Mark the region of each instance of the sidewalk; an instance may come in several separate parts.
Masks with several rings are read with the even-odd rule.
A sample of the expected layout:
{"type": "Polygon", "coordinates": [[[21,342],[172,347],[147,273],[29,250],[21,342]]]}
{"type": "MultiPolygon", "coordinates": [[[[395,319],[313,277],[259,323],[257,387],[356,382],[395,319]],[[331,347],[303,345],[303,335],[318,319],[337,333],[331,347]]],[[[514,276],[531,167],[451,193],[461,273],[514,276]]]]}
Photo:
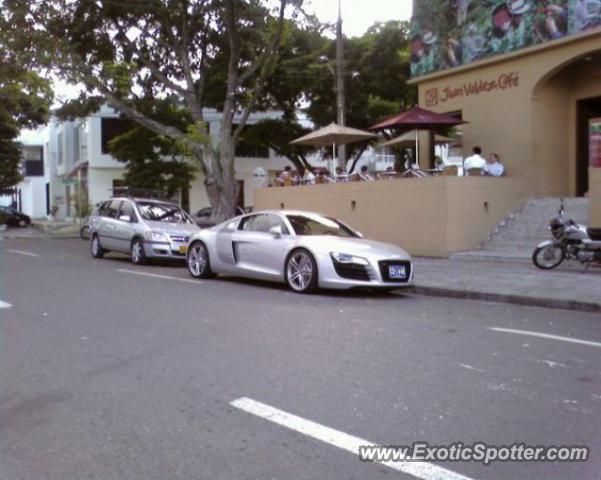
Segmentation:
{"type": "Polygon", "coordinates": [[[60,221],[50,222],[46,220],[34,220],[31,226],[20,228],[16,227],[12,227],[0,232],[0,239],[21,239],[44,238],[79,238],[80,223],[60,221]]]}
{"type": "Polygon", "coordinates": [[[413,291],[419,294],[437,296],[483,300],[592,312],[601,312],[601,268],[592,267],[583,275],[581,265],[577,262],[565,262],[555,270],[548,271],[540,270],[530,263],[512,263],[490,261],[414,258],[415,272],[413,291]]]}

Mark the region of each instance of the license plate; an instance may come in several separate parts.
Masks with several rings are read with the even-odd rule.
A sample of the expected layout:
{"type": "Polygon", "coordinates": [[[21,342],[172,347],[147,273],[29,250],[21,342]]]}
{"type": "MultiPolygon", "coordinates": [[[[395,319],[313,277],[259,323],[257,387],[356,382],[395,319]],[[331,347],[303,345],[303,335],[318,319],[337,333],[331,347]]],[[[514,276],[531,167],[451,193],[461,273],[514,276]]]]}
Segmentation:
{"type": "Polygon", "coordinates": [[[388,269],[389,277],[392,279],[406,279],[406,267],[403,265],[389,265],[388,269]]]}
{"type": "Polygon", "coordinates": [[[187,252],[187,246],[185,245],[181,245],[178,250],[180,254],[186,254],[187,252]]]}

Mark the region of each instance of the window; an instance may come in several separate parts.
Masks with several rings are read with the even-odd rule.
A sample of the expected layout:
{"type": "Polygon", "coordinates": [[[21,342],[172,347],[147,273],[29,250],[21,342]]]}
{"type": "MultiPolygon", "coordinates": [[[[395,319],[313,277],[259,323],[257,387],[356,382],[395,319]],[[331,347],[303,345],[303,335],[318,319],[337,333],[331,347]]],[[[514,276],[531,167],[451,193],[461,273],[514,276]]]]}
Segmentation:
{"type": "Polygon", "coordinates": [[[148,202],[138,201],[136,204],[141,217],[146,220],[174,223],[193,223],[189,216],[178,206],[164,203],[154,202],[148,202]]]}
{"type": "Polygon", "coordinates": [[[117,118],[101,118],[101,148],[102,154],[109,154],[109,142],[116,137],[128,131],[133,128],[133,124],[128,120],[117,118]]]}
{"type": "Polygon", "coordinates": [[[98,207],[97,211],[97,215],[102,216],[106,216],[106,213],[108,208],[110,204],[110,201],[104,201],[106,202],[102,202],[98,207]]]}
{"type": "Polygon", "coordinates": [[[80,134],[79,127],[75,127],[73,131],[73,155],[74,163],[77,164],[80,160],[80,134]]]}
{"type": "Polygon", "coordinates": [[[118,213],[120,209],[121,200],[112,200],[108,206],[103,213],[103,217],[104,216],[111,218],[118,218],[118,213]]]}
{"type": "Polygon", "coordinates": [[[337,220],[317,215],[286,215],[292,225],[293,229],[298,236],[314,236],[327,235],[341,237],[358,237],[358,235],[348,227],[337,220]]]}
{"type": "Polygon", "coordinates": [[[126,201],[123,201],[121,207],[119,214],[119,217],[123,216],[121,215],[126,215],[130,217],[130,221],[132,222],[136,222],[136,217],[134,209],[130,202],[126,201]]]}
{"type": "MultiPolygon", "coordinates": [[[[462,125],[452,128],[452,136],[455,140],[449,144],[435,145],[435,155],[440,157],[446,164],[453,165],[462,165],[463,159],[463,134],[462,125]]],[[[462,121],[462,110],[449,112],[444,114],[456,118],[462,121]]]]}
{"type": "Polygon", "coordinates": [[[240,230],[256,232],[268,233],[273,227],[277,226],[281,227],[282,234],[288,234],[288,230],[280,217],[272,214],[259,214],[244,218],[241,222],[239,228],[240,230]]]}
{"type": "Polygon", "coordinates": [[[57,139],[57,165],[62,165],[64,161],[63,139],[63,134],[62,132],[58,134],[57,139]]]}

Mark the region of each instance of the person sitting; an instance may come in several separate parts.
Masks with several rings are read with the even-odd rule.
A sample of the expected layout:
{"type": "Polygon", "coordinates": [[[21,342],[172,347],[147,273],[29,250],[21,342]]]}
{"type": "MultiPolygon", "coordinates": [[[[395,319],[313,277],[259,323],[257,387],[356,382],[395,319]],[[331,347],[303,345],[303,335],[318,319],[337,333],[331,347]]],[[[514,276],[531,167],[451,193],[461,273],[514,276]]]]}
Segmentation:
{"type": "Polygon", "coordinates": [[[359,179],[362,181],[374,181],[374,179],[368,172],[368,167],[364,165],[364,166],[361,167],[359,174],[359,179]]]}
{"type": "Polygon", "coordinates": [[[397,173],[392,166],[390,166],[386,168],[385,172],[378,173],[378,175],[377,175],[379,179],[389,179],[387,180],[393,179],[396,177],[397,173]]]}
{"type": "Polygon", "coordinates": [[[484,170],[484,175],[489,176],[499,177],[503,176],[505,168],[500,162],[498,154],[494,153],[491,153],[488,161],[484,167],[483,172],[484,170]]]}
{"type": "Polygon", "coordinates": [[[463,167],[464,169],[464,174],[466,171],[469,176],[469,170],[476,169],[483,169],[486,164],[486,160],[481,156],[482,150],[478,145],[473,148],[473,155],[465,159],[463,167]]]}
{"type": "Polygon", "coordinates": [[[349,181],[349,175],[345,173],[341,167],[336,167],[335,172],[336,172],[335,179],[336,177],[336,182],[340,182],[344,183],[349,181]]]}
{"type": "Polygon", "coordinates": [[[316,178],[314,174],[307,168],[306,168],[303,176],[303,180],[302,181],[304,185],[314,185],[316,182],[316,178]]]}
{"type": "Polygon", "coordinates": [[[279,185],[287,186],[296,185],[296,180],[295,175],[294,175],[290,166],[286,166],[277,178],[276,181],[279,185]]]}

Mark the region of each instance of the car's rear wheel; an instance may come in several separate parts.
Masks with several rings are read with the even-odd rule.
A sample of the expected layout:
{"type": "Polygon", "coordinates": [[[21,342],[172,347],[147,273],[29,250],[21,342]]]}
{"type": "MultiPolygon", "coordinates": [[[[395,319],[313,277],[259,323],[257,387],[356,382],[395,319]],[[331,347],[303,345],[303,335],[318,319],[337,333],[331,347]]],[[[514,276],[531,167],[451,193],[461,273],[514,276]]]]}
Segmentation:
{"type": "Polygon", "coordinates": [[[131,262],[136,265],[141,265],[145,264],[147,260],[142,240],[138,238],[136,238],[132,241],[130,254],[131,262]]]}
{"type": "Polygon", "coordinates": [[[188,270],[191,276],[197,279],[212,278],[215,276],[211,269],[208,250],[205,244],[201,241],[195,241],[188,247],[187,257],[186,261],[188,270]]]}
{"type": "Polygon", "coordinates": [[[101,246],[99,238],[97,234],[93,234],[90,244],[90,252],[92,257],[95,258],[101,258],[105,255],[105,251],[101,246]]]}
{"type": "Polygon", "coordinates": [[[316,261],[311,253],[305,249],[297,249],[290,254],[286,262],[285,274],[286,282],[291,289],[298,293],[310,293],[316,290],[318,285],[318,273],[316,261]]]}
{"type": "Polygon", "coordinates": [[[24,219],[19,219],[18,223],[19,227],[26,227],[27,225],[27,221],[24,219]]]}

